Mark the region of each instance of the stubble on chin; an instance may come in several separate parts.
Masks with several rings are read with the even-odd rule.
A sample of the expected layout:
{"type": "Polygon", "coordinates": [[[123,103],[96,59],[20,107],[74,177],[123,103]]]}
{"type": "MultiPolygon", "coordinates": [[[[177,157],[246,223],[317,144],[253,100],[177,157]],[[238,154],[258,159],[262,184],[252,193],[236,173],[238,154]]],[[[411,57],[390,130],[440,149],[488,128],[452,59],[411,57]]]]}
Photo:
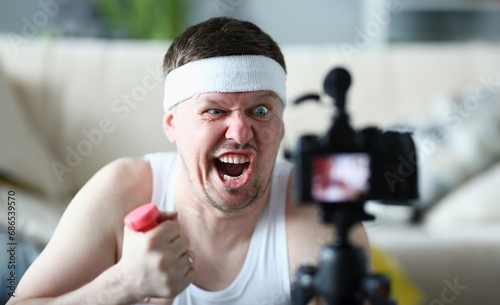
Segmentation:
{"type": "MultiPolygon", "coordinates": [[[[272,169],[269,176],[269,177],[265,183],[254,185],[250,194],[241,199],[236,199],[228,204],[224,204],[214,199],[207,191],[207,189],[204,190],[207,202],[217,209],[221,211],[231,213],[243,211],[248,209],[254,206],[266,193],[271,183],[272,173],[272,169]]],[[[227,188],[223,190],[232,195],[237,195],[245,191],[244,189],[229,189],[227,188]]]]}
{"type": "MultiPolygon", "coordinates": [[[[257,183],[252,186],[247,186],[252,188],[251,192],[245,197],[233,200],[233,201],[226,204],[214,198],[217,197],[210,195],[208,191],[210,189],[214,190],[216,187],[205,185],[202,188],[202,193],[195,194],[197,193],[194,189],[194,195],[203,201],[207,202],[215,208],[221,211],[229,213],[234,213],[246,210],[254,206],[266,193],[270,186],[272,180],[272,176],[274,169],[274,165],[267,174],[267,180],[262,184],[263,179],[256,178],[257,183]]],[[[181,156],[181,161],[186,172],[189,183],[194,186],[195,184],[191,177],[189,169],[182,155],[181,156]]],[[[246,191],[246,188],[240,189],[223,188],[224,191],[231,195],[237,195],[246,191]]],[[[241,146],[244,148],[248,148],[247,144],[241,146]]]]}

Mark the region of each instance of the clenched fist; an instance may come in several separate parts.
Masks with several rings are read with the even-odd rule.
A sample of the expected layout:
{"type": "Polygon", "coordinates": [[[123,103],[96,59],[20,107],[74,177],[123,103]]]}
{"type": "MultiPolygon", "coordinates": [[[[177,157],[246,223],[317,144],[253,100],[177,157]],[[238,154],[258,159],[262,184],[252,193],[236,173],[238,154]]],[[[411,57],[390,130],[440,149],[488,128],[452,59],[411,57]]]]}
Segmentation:
{"type": "Polygon", "coordinates": [[[194,258],[194,253],[189,250],[189,242],[187,238],[181,235],[180,228],[176,221],[177,213],[160,212],[158,219],[158,225],[146,232],[136,232],[125,226],[123,243],[122,256],[117,266],[129,282],[127,284],[131,292],[141,300],[151,297],[172,300],[193,281],[195,273],[193,266],[194,258]]]}

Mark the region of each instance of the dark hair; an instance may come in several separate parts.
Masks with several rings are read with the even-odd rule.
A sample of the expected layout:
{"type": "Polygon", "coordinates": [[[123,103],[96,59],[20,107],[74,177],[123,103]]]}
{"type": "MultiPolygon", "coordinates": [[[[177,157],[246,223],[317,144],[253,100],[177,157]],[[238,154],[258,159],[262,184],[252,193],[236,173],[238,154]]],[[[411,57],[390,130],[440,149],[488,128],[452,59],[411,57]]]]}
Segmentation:
{"type": "Polygon", "coordinates": [[[282,52],[276,42],[267,34],[254,24],[250,22],[227,17],[217,17],[190,27],[173,41],[164,58],[163,68],[167,74],[174,69],[193,61],[206,58],[235,55],[259,55],[266,56],[276,61],[286,70],[286,66],[282,52]]]}

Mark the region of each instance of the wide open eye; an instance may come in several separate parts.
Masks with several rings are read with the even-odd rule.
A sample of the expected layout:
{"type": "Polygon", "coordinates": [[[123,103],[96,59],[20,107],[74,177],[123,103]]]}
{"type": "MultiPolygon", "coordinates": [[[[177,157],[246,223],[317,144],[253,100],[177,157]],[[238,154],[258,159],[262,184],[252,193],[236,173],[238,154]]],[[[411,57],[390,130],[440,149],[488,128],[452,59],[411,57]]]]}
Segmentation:
{"type": "Polygon", "coordinates": [[[252,109],[252,113],[259,117],[265,117],[270,111],[268,107],[266,106],[261,105],[252,109]]]}

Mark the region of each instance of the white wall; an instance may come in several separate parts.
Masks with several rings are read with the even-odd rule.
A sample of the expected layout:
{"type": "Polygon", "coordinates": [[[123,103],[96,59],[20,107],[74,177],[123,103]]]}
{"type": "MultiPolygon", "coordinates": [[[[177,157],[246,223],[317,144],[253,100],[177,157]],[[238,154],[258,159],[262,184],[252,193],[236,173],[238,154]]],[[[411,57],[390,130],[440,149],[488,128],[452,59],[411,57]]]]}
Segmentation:
{"type": "Polygon", "coordinates": [[[327,43],[347,41],[352,40],[354,33],[354,27],[359,26],[362,15],[362,0],[271,0],[212,0],[206,1],[190,0],[191,8],[189,19],[193,24],[211,17],[225,15],[254,22],[273,37],[281,44],[296,43],[327,43]]]}

